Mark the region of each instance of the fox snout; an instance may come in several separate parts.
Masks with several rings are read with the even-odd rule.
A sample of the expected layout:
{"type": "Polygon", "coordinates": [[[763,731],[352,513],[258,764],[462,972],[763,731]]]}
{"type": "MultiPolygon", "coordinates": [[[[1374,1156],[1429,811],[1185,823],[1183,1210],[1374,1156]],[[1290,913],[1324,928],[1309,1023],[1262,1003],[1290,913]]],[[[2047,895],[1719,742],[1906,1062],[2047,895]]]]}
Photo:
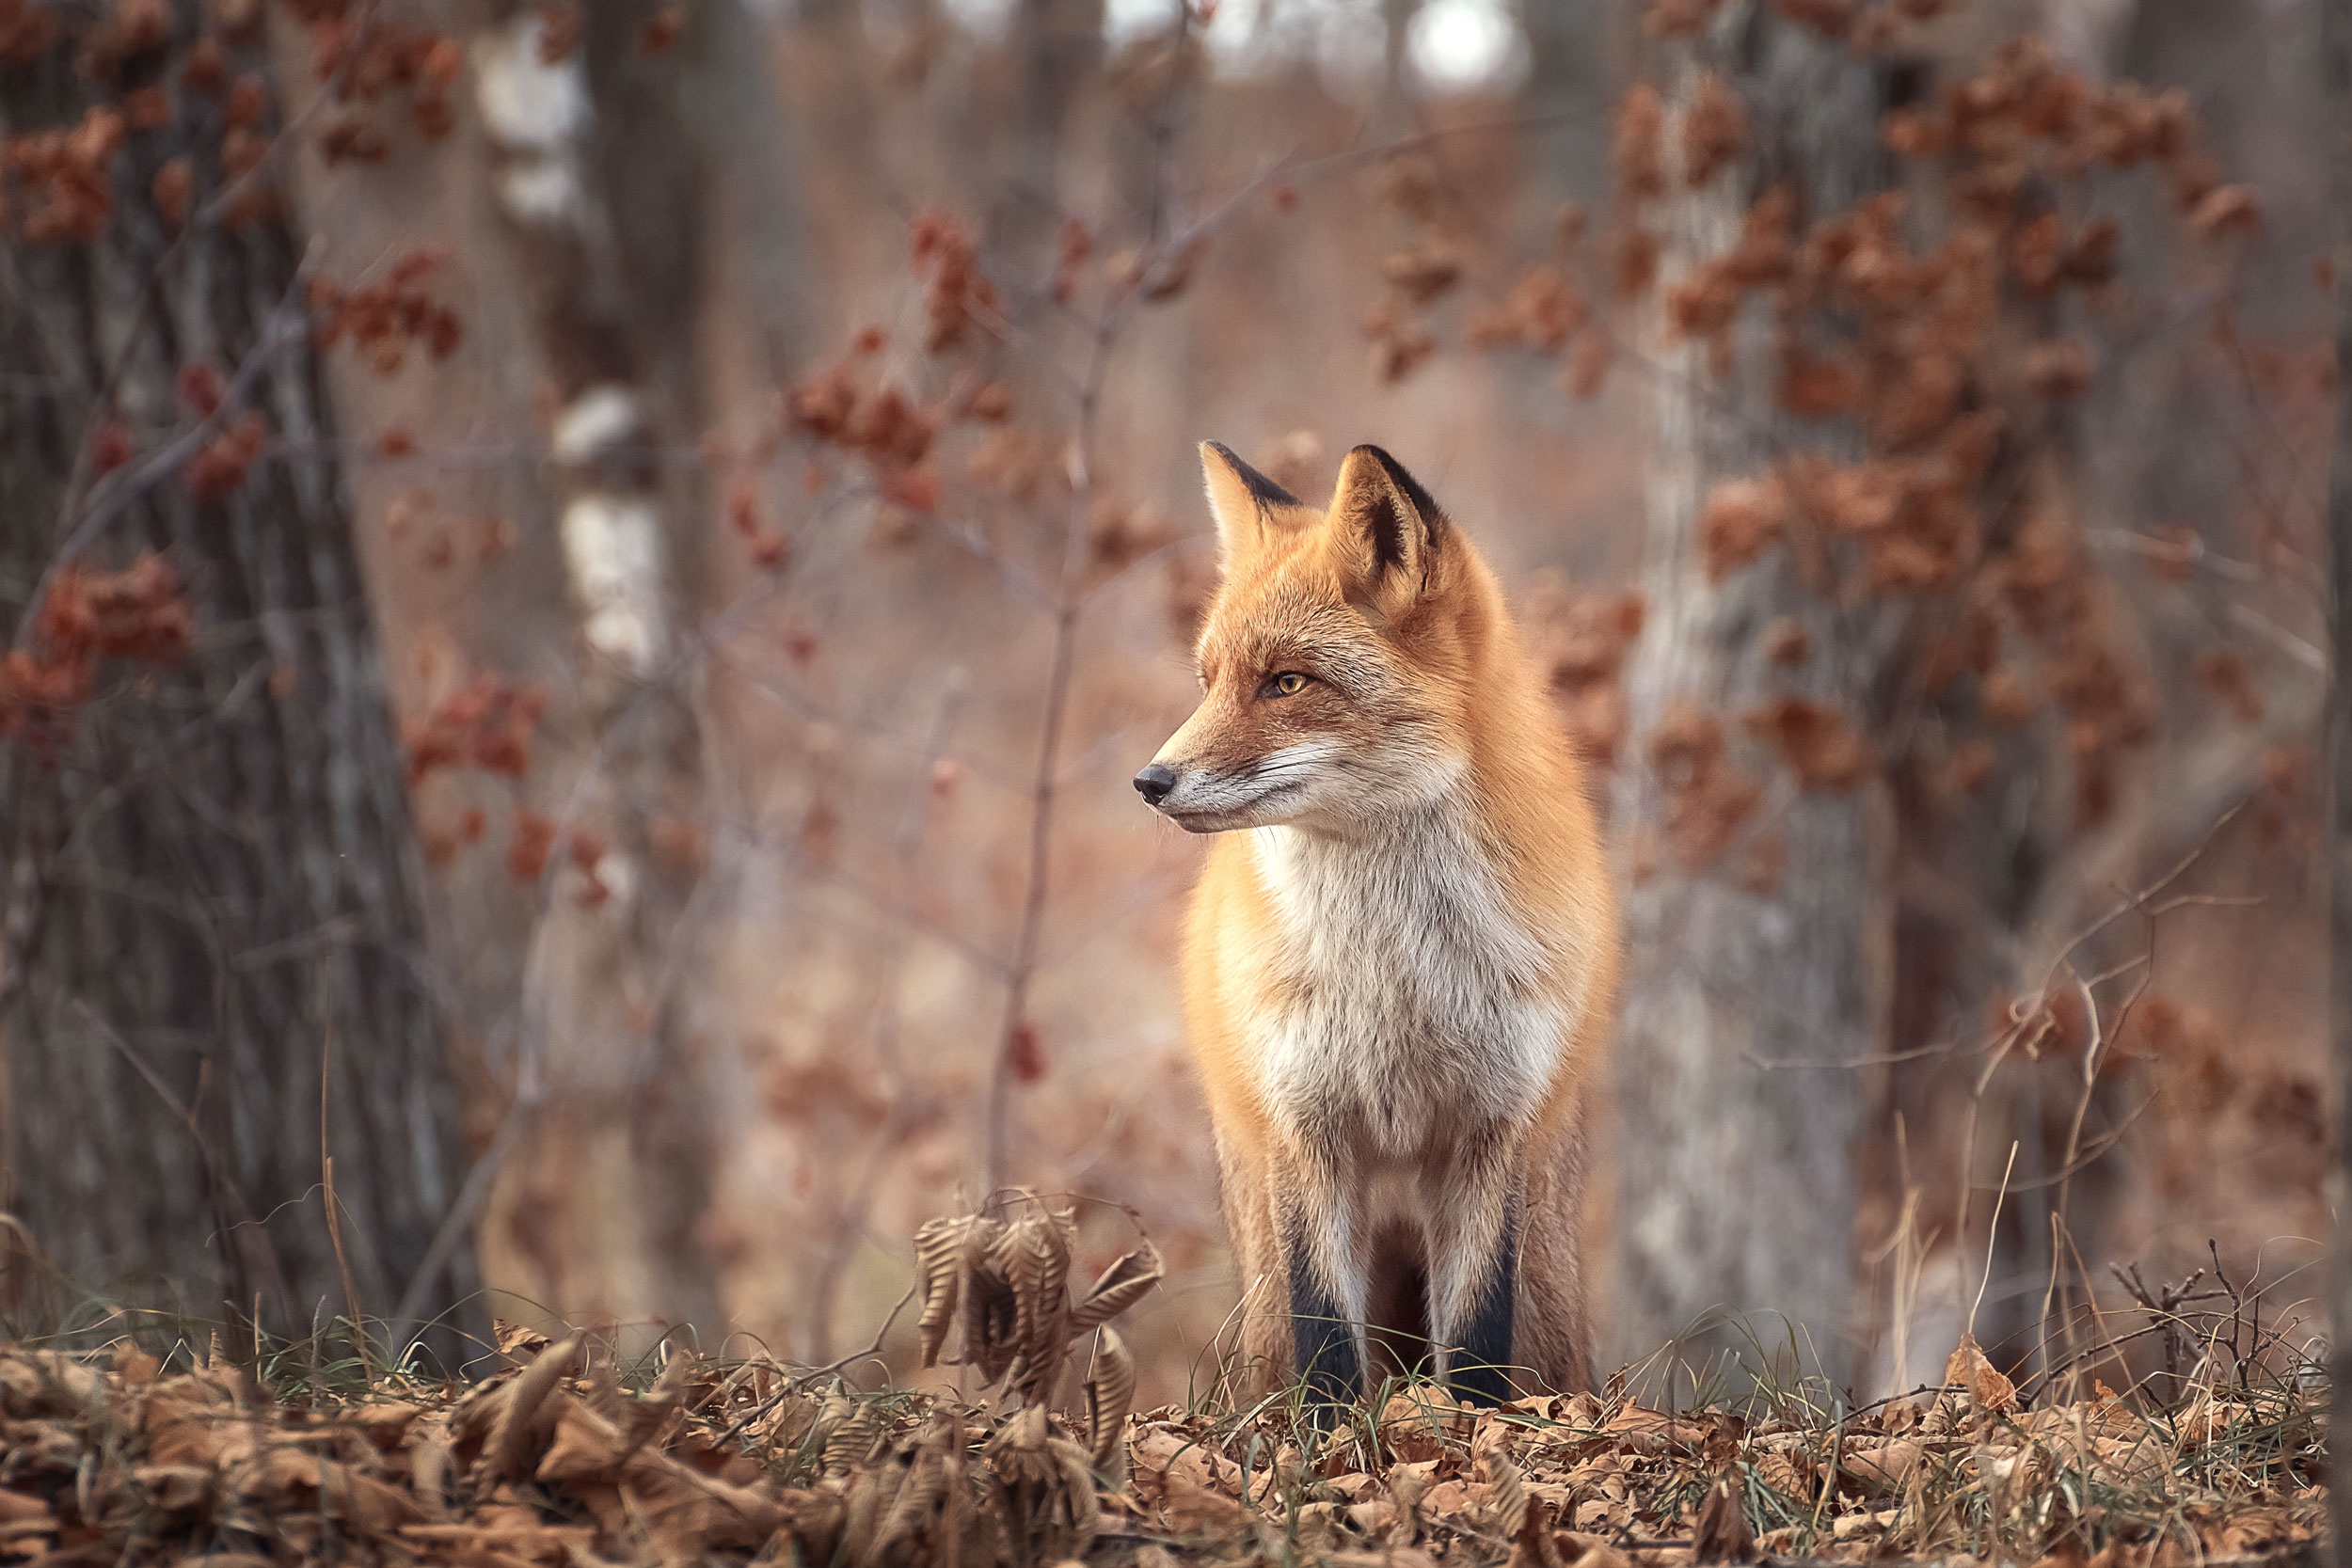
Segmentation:
{"type": "Polygon", "coordinates": [[[1179,782],[1180,776],[1175,769],[1154,761],[1138,771],[1132,782],[1147,805],[1156,808],[1162,804],[1179,782]]]}
{"type": "Polygon", "coordinates": [[[1135,774],[1133,784],[1145,804],[1192,833],[1211,832],[1235,824],[1227,820],[1225,810],[1236,802],[1231,798],[1240,793],[1247,780],[1225,778],[1216,770],[1180,757],[1175,763],[1155,759],[1135,774]]]}

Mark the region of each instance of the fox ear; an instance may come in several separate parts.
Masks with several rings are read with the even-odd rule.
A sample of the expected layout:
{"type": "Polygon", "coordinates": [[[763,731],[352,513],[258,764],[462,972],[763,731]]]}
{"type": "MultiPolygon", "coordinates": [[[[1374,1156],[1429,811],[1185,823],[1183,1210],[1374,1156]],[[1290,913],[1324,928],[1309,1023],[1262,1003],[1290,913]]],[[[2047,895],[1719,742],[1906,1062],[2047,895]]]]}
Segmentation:
{"type": "Polygon", "coordinates": [[[1211,440],[1200,447],[1207,496],[1219,538],[1221,560],[1227,564],[1254,549],[1269,532],[1289,521],[1283,514],[1303,504],[1282,486],[1244,462],[1224,444],[1211,440]]]}
{"type": "Polygon", "coordinates": [[[1353,448],[1343,460],[1329,515],[1330,523],[1367,595],[1381,610],[1392,613],[1410,606],[1425,590],[1451,523],[1432,497],[1402,466],[1379,447],[1365,445],[1353,448]]]}

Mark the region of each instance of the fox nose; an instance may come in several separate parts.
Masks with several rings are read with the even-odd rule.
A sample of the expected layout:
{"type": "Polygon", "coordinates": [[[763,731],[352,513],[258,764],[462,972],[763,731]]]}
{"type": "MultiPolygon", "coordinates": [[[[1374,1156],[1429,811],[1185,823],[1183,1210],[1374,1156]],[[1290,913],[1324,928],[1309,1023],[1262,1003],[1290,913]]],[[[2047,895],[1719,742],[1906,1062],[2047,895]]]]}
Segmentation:
{"type": "Polygon", "coordinates": [[[1147,805],[1158,807],[1175,787],[1179,778],[1175,769],[1158,763],[1152,763],[1140,770],[1132,781],[1147,805]]]}

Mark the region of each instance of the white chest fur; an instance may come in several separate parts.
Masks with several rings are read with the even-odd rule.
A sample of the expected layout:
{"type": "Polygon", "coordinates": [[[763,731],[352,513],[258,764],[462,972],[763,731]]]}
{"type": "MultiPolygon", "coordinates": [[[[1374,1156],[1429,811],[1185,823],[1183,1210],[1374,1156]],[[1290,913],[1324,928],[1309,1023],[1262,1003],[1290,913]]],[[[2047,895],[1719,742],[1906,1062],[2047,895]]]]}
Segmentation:
{"type": "Polygon", "coordinates": [[[1278,913],[1279,942],[1268,958],[1281,1001],[1267,1019],[1259,1055],[1262,1090],[1276,1122],[1301,1139],[1368,1137],[1377,1156],[1401,1162],[1476,1125],[1532,1117],[1565,1048],[1569,1019],[1552,952],[1525,926],[1463,811],[1443,800],[1412,815],[1398,831],[1371,839],[1339,839],[1282,826],[1254,832],[1256,865],[1278,913]]]}

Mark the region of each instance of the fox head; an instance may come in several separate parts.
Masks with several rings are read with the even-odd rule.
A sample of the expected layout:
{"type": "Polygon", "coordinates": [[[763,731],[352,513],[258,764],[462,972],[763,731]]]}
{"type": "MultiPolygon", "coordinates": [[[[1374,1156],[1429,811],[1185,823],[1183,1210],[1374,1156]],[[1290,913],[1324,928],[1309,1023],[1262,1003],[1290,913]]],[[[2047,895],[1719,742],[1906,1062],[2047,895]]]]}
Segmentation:
{"type": "Polygon", "coordinates": [[[1134,781],[1146,802],[1195,833],[1284,824],[1339,832],[1438,799],[1469,765],[1469,724],[1497,636],[1507,636],[1491,579],[1467,541],[1419,483],[1380,448],[1359,445],[1346,455],[1327,511],[1307,505],[1216,442],[1201,447],[1209,502],[1220,542],[1222,577],[1197,645],[1202,703],[1134,781]]]}

